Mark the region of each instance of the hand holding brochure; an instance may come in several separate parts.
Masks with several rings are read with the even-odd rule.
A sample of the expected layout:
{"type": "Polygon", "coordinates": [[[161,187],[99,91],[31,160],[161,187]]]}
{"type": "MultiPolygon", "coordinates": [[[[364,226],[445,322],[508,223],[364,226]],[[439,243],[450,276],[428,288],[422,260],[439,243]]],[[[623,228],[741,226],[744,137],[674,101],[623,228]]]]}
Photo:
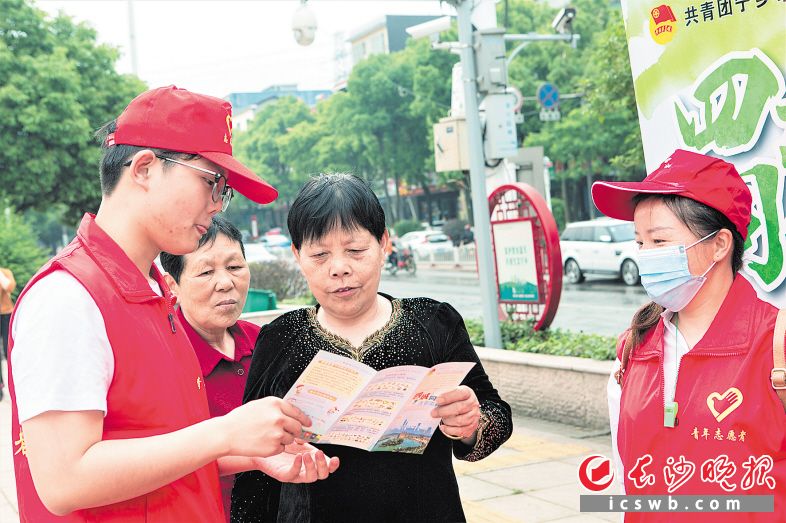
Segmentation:
{"type": "Polygon", "coordinates": [[[384,451],[422,454],[441,419],[431,417],[430,413],[436,405],[436,397],[442,393],[457,387],[475,364],[471,362],[450,362],[438,364],[431,368],[416,366],[397,366],[377,371],[362,363],[324,351],[319,351],[283,399],[300,408],[314,423],[302,436],[308,442],[344,445],[371,451],[384,451]]]}

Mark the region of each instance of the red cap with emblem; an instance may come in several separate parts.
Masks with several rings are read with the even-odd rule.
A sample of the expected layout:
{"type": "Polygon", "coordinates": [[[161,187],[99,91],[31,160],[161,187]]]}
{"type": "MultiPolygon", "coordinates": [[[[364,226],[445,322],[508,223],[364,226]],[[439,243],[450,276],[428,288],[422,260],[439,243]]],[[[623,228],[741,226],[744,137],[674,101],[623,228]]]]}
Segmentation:
{"type": "Polygon", "coordinates": [[[719,211],[727,217],[741,234],[743,239],[747,238],[751,214],[752,199],[750,191],[733,164],[714,157],[678,149],[641,182],[611,182],[603,181],[595,182],[592,187],[592,197],[596,207],[604,214],[610,217],[629,221],[633,220],[635,208],[634,197],[638,194],[672,194],[686,197],[702,203],[719,211]]]}
{"type": "Polygon", "coordinates": [[[232,109],[230,103],[221,99],[191,92],[171,85],[147,91],[134,98],[118,118],[116,131],[106,139],[106,145],[129,145],[154,148],[199,155],[221,167],[226,171],[228,185],[256,203],[270,203],[278,197],[277,190],[257,176],[232,156],[232,109]]]}

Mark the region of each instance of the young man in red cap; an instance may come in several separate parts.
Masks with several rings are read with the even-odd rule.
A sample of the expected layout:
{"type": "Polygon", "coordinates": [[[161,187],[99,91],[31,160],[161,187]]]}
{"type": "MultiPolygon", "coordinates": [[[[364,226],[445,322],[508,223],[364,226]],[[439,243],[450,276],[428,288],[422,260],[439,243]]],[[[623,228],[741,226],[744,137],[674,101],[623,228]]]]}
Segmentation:
{"type": "Polygon", "coordinates": [[[310,421],[297,408],[274,397],[246,404],[222,417],[210,419],[200,367],[173,309],[174,299],[153,262],[161,250],[182,255],[193,251],[215,215],[228,205],[234,188],[258,203],[270,203],[278,193],[232,157],[231,105],[223,100],[171,87],[147,91],[133,100],[119,118],[106,126],[101,167],[102,203],[96,215],[85,215],[73,242],[41,269],[20,295],[12,321],[9,346],[9,369],[15,468],[21,521],[223,521],[218,475],[257,468],[285,481],[312,481],[326,477],[339,465],[314,449],[302,454],[281,453],[310,421]]]}
{"type": "Polygon", "coordinates": [[[775,323],[784,319],[775,307],[759,299],[754,288],[740,273],[751,214],[751,193],[733,165],[716,158],[678,149],[642,182],[596,182],[591,190],[595,204],[607,216],[635,222],[641,282],[653,302],[636,311],[629,330],[619,337],[617,366],[608,387],[612,438],[618,474],[627,495],[709,496],[720,500],[721,510],[702,516],[694,513],[712,506],[709,498],[700,506],[689,499],[663,502],[669,516],[656,512],[627,512],[625,522],[784,522],[786,510],[786,412],[775,388],[784,386],[783,329],[774,337],[775,323]],[[762,495],[762,505],[733,510],[720,496],[762,495]],[[677,513],[674,506],[693,508],[693,513],[677,513]]]}

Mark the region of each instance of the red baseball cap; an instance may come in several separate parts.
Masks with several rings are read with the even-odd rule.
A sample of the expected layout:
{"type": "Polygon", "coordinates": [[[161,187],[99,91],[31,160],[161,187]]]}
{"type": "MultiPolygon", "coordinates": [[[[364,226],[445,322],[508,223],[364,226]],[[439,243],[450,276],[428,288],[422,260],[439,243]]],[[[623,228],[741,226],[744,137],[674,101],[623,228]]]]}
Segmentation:
{"type": "Polygon", "coordinates": [[[116,131],[107,137],[106,144],[141,146],[199,155],[221,167],[226,171],[228,185],[253,201],[263,204],[273,202],[278,196],[277,190],[256,175],[232,156],[232,110],[230,102],[214,97],[195,93],[173,86],[148,90],[134,98],[118,118],[116,131]]]}
{"type": "Polygon", "coordinates": [[[610,217],[629,221],[633,220],[635,208],[634,197],[639,194],[673,194],[693,199],[719,211],[727,217],[741,234],[744,240],[747,236],[751,215],[752,197],[749,189],[738,173],[734,165],[720,159],[684,150],[678,149],[641,182],[613,182],[601,181],[593,183],[591,191],[595,206],[604,214],[610,217]]]}

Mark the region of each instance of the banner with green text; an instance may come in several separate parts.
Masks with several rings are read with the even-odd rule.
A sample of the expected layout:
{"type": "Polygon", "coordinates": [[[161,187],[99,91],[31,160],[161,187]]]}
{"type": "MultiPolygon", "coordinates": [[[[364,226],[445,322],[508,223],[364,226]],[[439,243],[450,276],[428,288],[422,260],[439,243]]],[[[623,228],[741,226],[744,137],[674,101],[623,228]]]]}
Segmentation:
{"type": "Polygon", "coordinates": [[[652,171],[677,148],[693,150],[733,162],[753,194],[753,215],[746,244],[745,273],[759,288],[764,298],[781,307],[786,306],[786,254],[786,217],[784,213],[784,183],[786,179],[786,0],[679,0],[666,3],[661,0],[621,0],[626,29],[647,170],[652,171]]]}

